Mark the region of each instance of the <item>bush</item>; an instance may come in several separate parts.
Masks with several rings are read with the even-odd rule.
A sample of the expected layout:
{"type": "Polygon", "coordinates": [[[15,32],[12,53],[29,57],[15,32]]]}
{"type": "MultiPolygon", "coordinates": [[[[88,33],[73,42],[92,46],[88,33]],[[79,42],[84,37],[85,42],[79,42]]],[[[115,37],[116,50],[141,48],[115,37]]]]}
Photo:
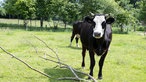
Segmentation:
{"type": "Polygon", "coordinates": [[[142,26],[138,26],[137,29],[137,31],[144,31],[146,27],[142,26]]]}

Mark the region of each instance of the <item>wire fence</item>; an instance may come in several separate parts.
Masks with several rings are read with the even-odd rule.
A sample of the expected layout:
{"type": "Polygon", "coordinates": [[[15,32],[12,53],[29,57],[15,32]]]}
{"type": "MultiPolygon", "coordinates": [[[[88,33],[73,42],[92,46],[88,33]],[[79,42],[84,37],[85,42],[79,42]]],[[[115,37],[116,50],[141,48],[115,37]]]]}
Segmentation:
{"type": "Polygon", "coordinates": [[[57,20],[59,21],[52,21],[54,20],[46,21],[48,20],[43,21],[43,27],[40,27],[40,20],[35,19],[33,20],[28,20],[24,22],[24,20],[20,19],[12,19],[0,18],[0,28],[4,28],[2,29],[6,28],[15,29],[19,29],[34,30],[46,30],[55,29],[53,30],[61,29],[71,29],[72,27],[71,23],[69,26],[68,24],[66,28],[65,28],[65,24],[61,21],[57,20]],[[24,26],[25,23],[27,23],[27,27],[24,26]]]}

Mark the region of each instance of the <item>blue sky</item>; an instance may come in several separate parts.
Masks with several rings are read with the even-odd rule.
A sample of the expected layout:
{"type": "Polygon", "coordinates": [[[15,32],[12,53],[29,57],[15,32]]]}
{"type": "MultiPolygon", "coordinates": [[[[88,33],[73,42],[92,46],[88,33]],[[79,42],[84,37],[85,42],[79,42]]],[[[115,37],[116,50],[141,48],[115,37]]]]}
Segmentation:
{"type": "Polygon", "coordinates": [[[0,0],[0,1],[4,1],[5,0],[0,0]]]}
{"type": "Polygon", "coordinates": [[[1,3],[2,2],[5,0],[0,0],[0,5],[1,3]]]}
{"type": "Polygon", "coordinates": [[[0,0],[0,5],[0,7],[2,3],[1,2],[5,1],[4,0],[0,0]]]}

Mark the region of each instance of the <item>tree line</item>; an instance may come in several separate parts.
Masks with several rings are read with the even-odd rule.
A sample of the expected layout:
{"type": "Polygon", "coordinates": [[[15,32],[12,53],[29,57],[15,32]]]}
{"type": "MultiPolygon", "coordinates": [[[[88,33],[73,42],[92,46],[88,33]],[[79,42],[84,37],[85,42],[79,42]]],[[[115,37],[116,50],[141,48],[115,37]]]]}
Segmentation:
{"type": "Polygon", "coordinates": [[[0,7],[0,16],[7,17],[11,18],[12,17],[20,19],[24,19],[24,27],[25,26],[27,26],[27,22],[25,22],[26,21],[29,19],[30,20],[36,19],[40,20],[40,27],[43,27],[43,21],[46,20],[57,20],[62,21],[64,22],[66,28],[66,24],[70,24],[75,21],[80,20],[81,20],[86,16],[91,14],[88,12],[104,14],[109,14],[114,17],[115,17],[116,21],[116,22],[114,25],[121,28],[121,31],[123,31],[123,28],[129,25],[135,28],[133,29],[136,30],[136,28],[139,24],[144,23],[145,25],[146,21],[146,3],[145,5],[146,0],[4,0],[0,7]]]}

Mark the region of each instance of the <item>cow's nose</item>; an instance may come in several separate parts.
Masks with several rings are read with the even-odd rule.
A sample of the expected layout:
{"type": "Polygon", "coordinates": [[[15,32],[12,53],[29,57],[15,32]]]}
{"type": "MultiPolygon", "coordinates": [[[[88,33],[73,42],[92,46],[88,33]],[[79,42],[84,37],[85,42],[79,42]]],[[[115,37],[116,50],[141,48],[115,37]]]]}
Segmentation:
{"type": "Polygon", "coordinates": [[[98,32],[94,32],[94,36],[96,37],[100,37],[101,33],[98,32]]]}

